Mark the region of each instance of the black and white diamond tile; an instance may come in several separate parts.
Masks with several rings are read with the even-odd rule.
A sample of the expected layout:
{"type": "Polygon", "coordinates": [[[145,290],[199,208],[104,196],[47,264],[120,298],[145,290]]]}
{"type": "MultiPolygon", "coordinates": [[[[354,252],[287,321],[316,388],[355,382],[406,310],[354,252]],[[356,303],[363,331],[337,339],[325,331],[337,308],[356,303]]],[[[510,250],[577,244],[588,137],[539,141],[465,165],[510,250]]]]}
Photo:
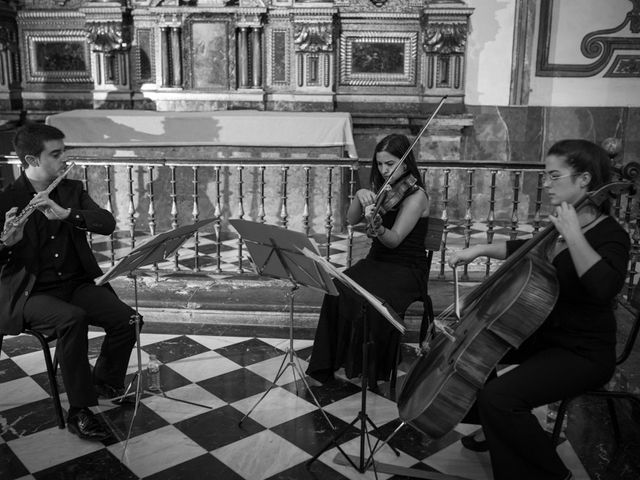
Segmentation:
{"type": "MultiPolygon", "coordinates": [[[[155,354],[163,361],[161,376],[165,396],[144,393],[134,420],[132,406],[116,406],[107,402],[94,409],[114,435],[103,442],[87,442],[57,427],[41,354],[30,336],[5,337],[0,362],[0,478],[5,479],[162,479],[207,478],[235,480],[315,479],[328,480],[376,478],[372,470],[362,474],[344,462],[344,458],[333,441],[336,431],[342,432],[336,443],[348,454],[358,456],[361,442],[359,417],[361,396],[359,384],[338,375],[336,381],[324,386],[307,377],[309,390],[298,374],[304,372],[311,345],[309,340],[294,340],[294,356],[289,355],[289,339],[143,333],[141,337],[142,363],[146,364],[149,354],[155,354]],[[310,466],[304,465],[326,445],[330,446],[310,466]],[[281,366],[285,370],[274,386],[272,382],[281,366]],[[325,414],[337,430],[332,431],[325,414]],[[131,426],[131,436],[126,444],[127,432],[131,426]],[[324,411],[320,410],[309,388],[324,411]]],[[[459,439],[478,427],[461,424],[443,438],[434,441],[405,425],[376,455],[376,461],[395,465],[445,473],[478,480],[490,480],[491,472],[488,454],[471,452],[462,448],[459,439]]],[[[371,421],[368,438],[372,443],[389,436],[400,423],[395,403],[386,397],[369,392],[367,396],[367,414],[371,421]]],[[[558,449],[577,479],[589,479],[569,442],[565,440],[558,449]]],[[[92,356],[96,356],[102,335],[91,331],[92,356]]],[[[129,364],[128,379],[132,379],[137,370],[137,358],[134,350],[129,364]]],[[[378,472],[378,478],[399,480],[402,476],[378,472]]],[[[63,408],[68,409],[66,395],[62,393],[63,408]]]]}

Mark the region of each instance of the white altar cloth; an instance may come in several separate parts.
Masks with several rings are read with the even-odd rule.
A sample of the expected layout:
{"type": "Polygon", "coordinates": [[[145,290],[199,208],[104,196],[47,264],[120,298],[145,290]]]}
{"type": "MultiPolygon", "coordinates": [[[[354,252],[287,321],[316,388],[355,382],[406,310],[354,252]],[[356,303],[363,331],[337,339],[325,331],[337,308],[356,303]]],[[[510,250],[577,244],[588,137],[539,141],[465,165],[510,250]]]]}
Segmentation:
{"type": "Polygon", "coordinates": [[[138,110],[74,110],[47,117],[47,123],[60,129],[65,133],[65,143],[71,147],[125,147],[182,146],[249,146],[280,147],[341,147],[352,158],[358,158],[353,138],[350,113],[337,112],[271,112],[248,110],[204,112],[165,112],[138,110]]]}

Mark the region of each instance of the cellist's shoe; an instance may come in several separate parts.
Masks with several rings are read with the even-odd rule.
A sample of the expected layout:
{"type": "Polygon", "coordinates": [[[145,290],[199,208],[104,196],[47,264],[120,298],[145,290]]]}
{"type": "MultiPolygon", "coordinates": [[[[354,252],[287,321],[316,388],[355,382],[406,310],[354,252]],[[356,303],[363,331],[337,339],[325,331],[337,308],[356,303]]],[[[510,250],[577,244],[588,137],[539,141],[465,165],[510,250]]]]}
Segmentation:
{"type": "Polygon", "coordinates": [[[484,452],[488,451],[488,444],[487,440],[476,440],[475,433],[473,434],[462,437],[460,441],[465,448],[472,451],[479,452],[484,452]]]}

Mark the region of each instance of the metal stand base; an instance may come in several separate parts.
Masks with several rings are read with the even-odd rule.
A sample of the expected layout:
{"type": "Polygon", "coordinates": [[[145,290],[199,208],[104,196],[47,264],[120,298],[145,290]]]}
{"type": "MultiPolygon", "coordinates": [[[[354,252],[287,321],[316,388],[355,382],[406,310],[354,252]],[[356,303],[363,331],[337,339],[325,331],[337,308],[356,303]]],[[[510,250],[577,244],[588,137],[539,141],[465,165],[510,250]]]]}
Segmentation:
{"type": "Polygon", "coordinates": [[[247,413],[243,417],[239,422],[239,426],[253,412],[258,405],[276,385],[277,382],[287,369],[289,367],[291,367],[295,382],[297,373],[300,378],[303,382],[305,387],[310,394],[315,404],[319,409],[332,429],[335,430],[335,427],[319,403],[316,397],[310,387],[303,372],[293,346],[294,336],[293,330],[294,302],[295,291],[300,287],[293,281],[293,285],[289,293],[290,302],[289,303],[290,322],[289,329],[289,345],[284,353],[286,353],[272,383],[269,387],[247,413]]]}
{"type": "MultiPolygon", "coordinates": [[[[367,316],[367,304],[363,302],[362,307],[363,315],[362,327],[363,333],[362,356],[361,406],[361,410],[351,423],[342,429],[315,455],[306,463],[307,468],[327,450],[333,445],[335,446],[350,465],[361,473],[364,473],[367,469],[372,468],[376,479],[378,478],[376,467],[377,463],[374,460],[373,455],[378,449],[379,440],[372,446],[369,434],[368,426],[370,425],[376,431],[377,427],[369,417],[366,412],[366,401],[368,385],[368,366],[369,352],[372,342],[368,341],[369,335],[367,316]],[[338,443],[339,438],[358,422],[360,423],[360,452],[359,457],[354,457],[347,454],[338,443]],[[365,451],[365,446],[368,446],[369,456],[367,457],[365,451]]],[[[400,455],[399,451],[390,445],[390,447],[398,457],[400,455]]]]}
{"type": "Polygon", "coordinates": [[[211,409],[212,407],[168,396],[163,391],[155,392],[143,389],[141,384],[142,376],[141,348],[140,341],[140,318],[138,305],[137,275],[131,275],[134,281],[134,295],[135,313],[131,318],[130,323],[135,325],[137,364],[137,370],[122,396],[112,400],[115,403],[122,403],[124,399],[131,395],[135,395],[134,410],[129,426],[125,443],[122,452],[121,461],[123,461],[131,434],[133,426],[138,410],[142,393],[145,393],[158,396],[172,400],[204,408],[211,409]],[[135,390],[131,390],[135,381],[135,390]]]}

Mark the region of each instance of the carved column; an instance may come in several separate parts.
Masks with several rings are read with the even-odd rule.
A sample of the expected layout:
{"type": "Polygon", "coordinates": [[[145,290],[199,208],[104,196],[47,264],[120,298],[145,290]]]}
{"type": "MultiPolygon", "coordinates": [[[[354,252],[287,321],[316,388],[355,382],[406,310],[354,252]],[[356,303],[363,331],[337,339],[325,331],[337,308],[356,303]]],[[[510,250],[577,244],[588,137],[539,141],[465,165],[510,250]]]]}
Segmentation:
{"type": "Polygon", "coordinates": [[[159,28],[160,57],[161,73],[161,86],[164,88],[183,88],[183,83],[182,32],[183,34],[182,23],[183,19],[181,15],[177,13],[160,15],[159,28]]]}
{"type": "Polygon", "coordinates": [[[237,66],[238,70],[238,76],[239,88],[249,88],[249,73],[248,27],[242,25],[238,30],[238,40],[237,38],[238,46],[238,62],[237,66]]]}
{"type": "Polygon", "coordinates": [[[251,31],[252,45],[252,88],[262,88],[262,37],[263,31],[262,27],[253,27],[251,31]]]}
{"type": "Polygon", "coordinates": [[[163,26],[165,27],[160,27],[160,34],[161,56],[161,66],[162,76],[161,87],[169,87],[170,85],[171,74],[170,65],[171,64],[169,51],[169,43],[168,39],[169,33],[169,27],[163,26]]]}
{"type": "MultiPolygon", "coordinates": [[[[242,8],[237,12],[236,29],[236,37],[237,45],[236,60],[239,89],[258,89],[262,88],[263,57],[262,53],[263,43],[263,17],[266,10],[259,8],[242,8]]],[[[241,7],[249,6],[246,1],[241,3],[241,7]]]]}
{"type": "Polygon", "coordinates": [[[172,25],[171,30],[171,53],[172,75],[172,87],[182,87],[182,73],[181,38],[181,28],[172,25]]]}

